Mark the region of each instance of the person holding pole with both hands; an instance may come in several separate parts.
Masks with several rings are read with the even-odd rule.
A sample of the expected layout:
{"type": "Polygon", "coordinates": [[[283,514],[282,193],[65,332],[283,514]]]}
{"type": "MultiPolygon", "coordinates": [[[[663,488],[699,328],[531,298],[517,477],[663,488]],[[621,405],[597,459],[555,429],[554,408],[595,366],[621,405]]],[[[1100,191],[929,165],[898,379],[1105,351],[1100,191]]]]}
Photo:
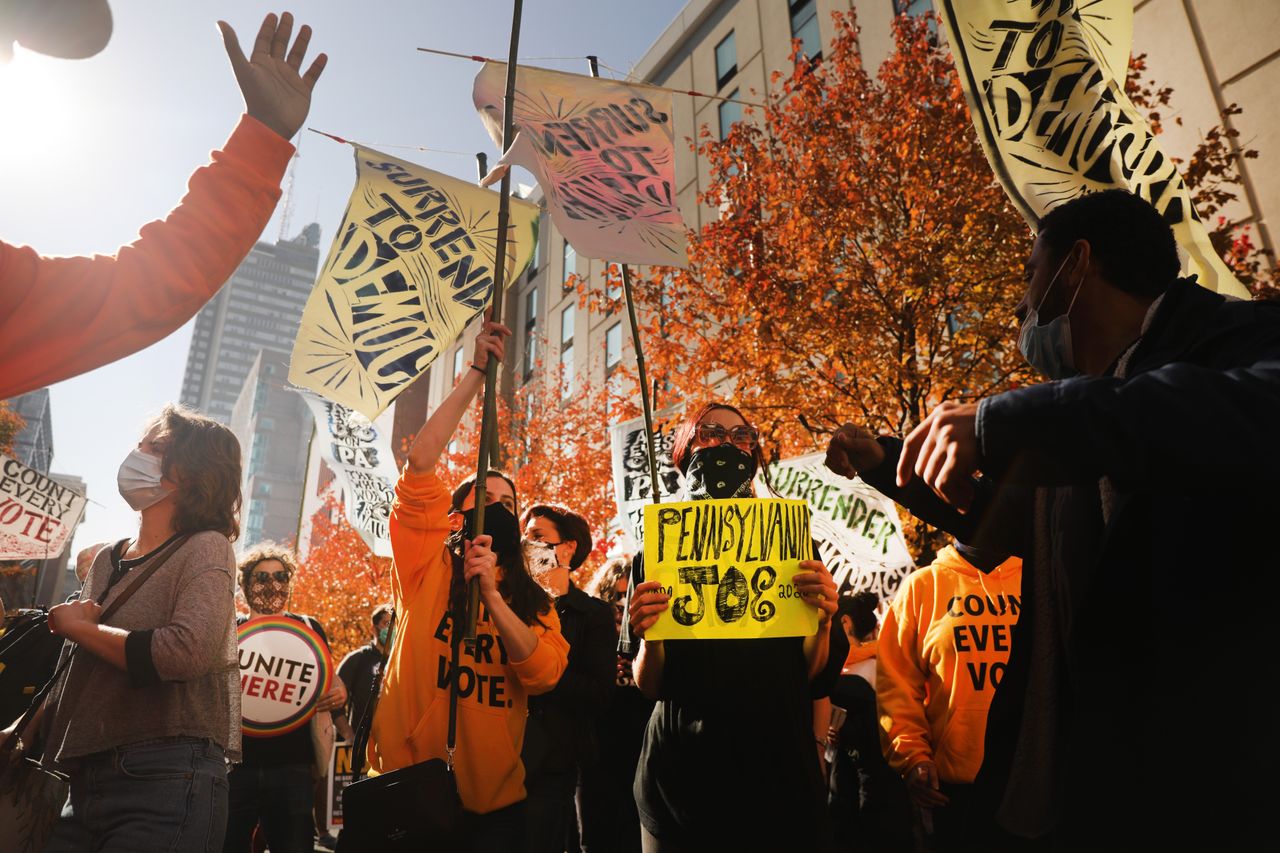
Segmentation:
{"type": "Polygon", "coordinates": [[[487,359],[502,359],[508,328],[487,321],[475,341],[475,361],[416,435],[397,487],[390,523],[393,552],[392,590],[397,622],[367,750],[371,776],[446,756],[450,680],[456,679],[458,694],[457,744],[452,766],[465,815],[460,850],[505,851],[520,848],[524,829],[524,771],[520,759],[529,695],[548,692],[556,685],[567,664],[568,649],[550,596],[528,575],[515,516],[500,501],[487,506],[484,535],[474,536],[474,509],[452,508],[450,492],[435,471],[441,457],[472,400],[482,390],[487,359]],[[474,646],[466,643],[452,667],[452,643],[460,643],[468,580],[478,579],[482,605],[474,646]]]}

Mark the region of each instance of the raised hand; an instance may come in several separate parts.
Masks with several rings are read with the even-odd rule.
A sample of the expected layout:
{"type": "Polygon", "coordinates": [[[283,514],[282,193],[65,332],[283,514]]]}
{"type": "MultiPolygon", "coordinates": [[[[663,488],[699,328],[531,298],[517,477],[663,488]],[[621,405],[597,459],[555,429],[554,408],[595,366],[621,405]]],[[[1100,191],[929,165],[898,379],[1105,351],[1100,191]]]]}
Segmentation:
{"type": "Polygon", "coordinates": [[[293,26],[293,16],[286,11],[278,18],[274,13],[266,16],[256,38],[250,58],[246,59],[233,28],[226,21],[218,21],[231,64],[245,101],[247,113],[286,139],[291,139],[302,125],[309,111],[312,89],[327,64],[327,54],[318,54],[304,75],[300,71],[312,34],[310,26],[302,25],[291,49],[289,43],[293,26]]]}

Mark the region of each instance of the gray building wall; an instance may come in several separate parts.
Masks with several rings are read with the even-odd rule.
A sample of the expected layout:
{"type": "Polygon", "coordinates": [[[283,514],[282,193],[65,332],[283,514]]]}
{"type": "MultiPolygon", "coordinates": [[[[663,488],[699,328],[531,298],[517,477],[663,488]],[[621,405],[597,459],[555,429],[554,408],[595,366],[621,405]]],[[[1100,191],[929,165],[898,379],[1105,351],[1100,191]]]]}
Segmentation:
{"type": "Polygon", "coordinates": [[[241,445],[243,474],[242,493],[241,536],[237,545],[242,551],[264,541],[291,542],[297,536],[312,418],[300,395],[287,386],[289,351],[267,349],[259,351],[250,367],[231,412],[230,425],[241,445]]]}
{"type": "Polygon", "coordinates": [[[319,261],[320,229],[314,222],[292,240],[257,244],[217,295],[197,314],[180,399],[185,404],[226,424],[259,350],[268,349],[291,352],[302,312],[315,280],[319,261]]]}
{"type": "Polygon", "coordinates": [[[26,421],[25,425],[15,438],[13,448],[15,457],[29,467],[44,473],[49,473],[53,455],[53,442],[50,395],[48,388],[41,388],[13,398],[9,401],[12,409],[26,421]]]}

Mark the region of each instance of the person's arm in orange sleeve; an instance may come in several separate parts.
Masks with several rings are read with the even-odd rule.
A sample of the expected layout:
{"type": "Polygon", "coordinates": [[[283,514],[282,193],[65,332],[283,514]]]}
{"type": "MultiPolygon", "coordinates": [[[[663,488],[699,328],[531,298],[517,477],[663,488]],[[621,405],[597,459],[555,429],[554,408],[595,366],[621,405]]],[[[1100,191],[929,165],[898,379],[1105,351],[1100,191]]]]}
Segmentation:
{"type": "Polygon", "coordinates": [[[919,648],[919,627],[916,623],[913,590],[909,586],[889,608],[881,628],[877,653],[876,688],[881,733],[887,761],[894,770],[905,776],[918,762],[932,759],[933,749],[930,739],[930,731],[924,705],[926,695],[927,675],[923,670],[919,648]]]}
{"type": "Polygon", "coordinates": [[[504,339],[511,334],[506,327],[486,321],[475,343],[474,369],[466,370],[450,393],[430,415],[415,437],[409,450],[406,467],[396,485],[396,499],[390,516],[390,535],[394,557],[394,582],[402,595],[415,586],[423,569],[433,563],[449,533],[448,521],[449,495],[435,473],[439,460],[471,403],[484,386],[484,369],[490,356],[501,362],[504,354],[504,339]]]}
{"type": "Polygon", "coordinates": [[[227,49],[246,104],[246,113],[221,152],[191,176],[188,193],[166,219],[143,226],[139,239],[111,256],[45,258],[33,250],[0,243],[0,362],[6,366],[0,382],[0,400],[71,377],[124,357],[164,338],[190,319],[223,285],[260,236],[280,196],[279,183],[294,149],[289,143],[309,111],[311,91],[327,60],[322,53],[304,74],[299,72],[310,38],[310,27],[303,27],[289,51],[293,19],[287,13],[277,21],[273,14],[265,18],[250,59],[245,58],[229,26],[222,24],[227,49]]]}
{"type": "Polygon", "coordinates": [[[511,659],[510,665],[528,694],[535,695],[545,693],[555,688],[567,667],[569,645],[562,635],[559,619],[555,609],[551,608],[548,613],[539,615],[540,624],[529,626],[538,640],[532,653],[522,660],[511,659]]]}
{"type": "Polygon", "coordinates": [[[946,805],[949,799],[938,790],[939,782],[925,707],[928,675],[923,662],[920,644],[922,627],[918,619],[916,584],[910,584],[891,606],[882,626],[877,653],[877,699],[882,741],[888,763],[904,777],[912,801],[924,808],[946,805]]]}

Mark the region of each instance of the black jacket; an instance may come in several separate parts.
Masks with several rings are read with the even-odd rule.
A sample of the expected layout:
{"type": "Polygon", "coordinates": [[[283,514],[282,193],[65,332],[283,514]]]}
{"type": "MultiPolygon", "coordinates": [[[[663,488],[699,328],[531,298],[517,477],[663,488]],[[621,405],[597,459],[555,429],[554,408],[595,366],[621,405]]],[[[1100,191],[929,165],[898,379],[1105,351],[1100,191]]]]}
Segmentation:
{"type": "Polygon", "coordinates": [[[615,645],[617,634],[611,605],[587,595],[571,583],[568,592],[556,599],[555,605],[560,621],[562,635],[569,645],[568,664],[556,687],[548,693],[529,697],[529,715],[522,752],[530,785],[536,784],[539,774],[546,772],[569,772],[594,761],[597,755],[597,722],[612,698],[616,669],[615,645]]]}
{"type": "Polygon", "coordinates": [[[1006,826],[1025,835],[1053,834],[1060,849],[1136,849],[1167,837],[1182,846],[1205,842],[1224,850],[1270,829],[1269,805],[1276,790],[1277,745],[1269,707],[1260,698],[1267,688],[1279,562],[1267,540],[1280,515],[1280,304],[1228,300],[1183,280],[1167,292],[1123,377],[1080,378],[1019,389],[984,401],[977,416],[982,471],[977,500],[967,515],[956,514],[916,480],[900,491],[892,483],[901,443],[882,439],[888,459],[863,478],[919,515],[969,543],[1023,556],[1023,603],[1007,671],[990,709],[984,764],[976,782],[1006,826]],[[1110,514],[1104,515],[1101,478],[1109,483],[1110,514]]]}

